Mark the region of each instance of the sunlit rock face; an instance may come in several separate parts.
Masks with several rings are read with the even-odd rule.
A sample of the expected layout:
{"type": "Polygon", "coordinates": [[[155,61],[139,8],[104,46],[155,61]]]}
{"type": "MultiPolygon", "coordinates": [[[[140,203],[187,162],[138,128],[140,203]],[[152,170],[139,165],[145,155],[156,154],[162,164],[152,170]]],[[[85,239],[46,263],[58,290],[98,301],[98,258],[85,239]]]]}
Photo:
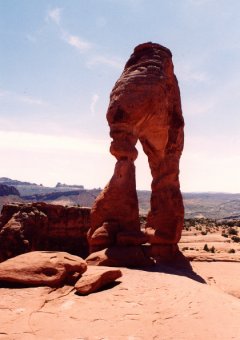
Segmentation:
{"type": "Polygon", "coordinates": [[[65,251],[85,258],[88,254],[87,232],[90,226],[90,208],[78,207],[70,207],[45,203],[41,202],[35,203],[13,204],[4,205],[0,217],[0,262],[23,253],[31,251],[45,250],[56,251],[65,251]]]}
{"type": "Polygon", "coordinates": [[[96,199],[91,212],[91,226],[88,236],[91,252],[98,251],[105,248],[119,245],[134,246],[148,242],[154,245],[156,254],[155,245],[175,246],[180,239],[183,223],[184,211],[179,182],[179,160],[182,152],[184,137],[183,132],[184,122],[181,107],[180,93],[177,80],[173,70],[172,55],[170,50],[158,44],[149,42],[137,46],[127,62],[122,74],[116,83],[110,95],[110,102],[107,113],[107,120],[110,127],[110,135],[112,139],[110,151],[117,160],[112,178],[100,195],[96,199]],[[138,154],[135,145],[139,139],[147,156],[152,176],[151,208],[148,214],[146,229],[143,233],[140,229],[137,194],[136,193],[135,168],[134,162],[138,154]]]}

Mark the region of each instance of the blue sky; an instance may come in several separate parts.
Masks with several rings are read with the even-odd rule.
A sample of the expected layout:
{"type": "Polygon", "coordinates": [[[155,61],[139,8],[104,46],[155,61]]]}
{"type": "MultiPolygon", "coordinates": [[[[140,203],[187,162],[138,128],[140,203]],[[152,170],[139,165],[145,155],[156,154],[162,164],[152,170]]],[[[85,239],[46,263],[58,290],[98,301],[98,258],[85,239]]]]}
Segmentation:
{"type": "MultiPolygon", "coordinates": [[[[32,181],[46,185],[55,185],[57,181],[82,184],[88,188],[104,186],[112,175],[115,160],[108,152],[110,142],[109,131],[105,117],[111,89],[123,70],[124,65],[137,44],[148,41],[157,42],[171,49],[176,73],[180,86],[185,124],[185,147],[181,162],[181,187],[183,191],[217,191],[240,192],[239,170],[240,166],[240,19],[240,2],[236,0],[76,0],[68,1],[0,0],[0,132],[1,176],[32,181]]],[[[139,156],[137,162],[137,188],[149,190],[151,180],[146,158],[139,145],[139,156]]]]}

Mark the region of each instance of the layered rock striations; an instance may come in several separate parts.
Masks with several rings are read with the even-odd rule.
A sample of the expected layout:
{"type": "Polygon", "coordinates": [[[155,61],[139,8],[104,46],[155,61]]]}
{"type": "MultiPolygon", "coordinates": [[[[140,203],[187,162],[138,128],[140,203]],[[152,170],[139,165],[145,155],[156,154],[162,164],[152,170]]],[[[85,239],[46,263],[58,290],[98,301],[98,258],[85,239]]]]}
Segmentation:
{"type": "Polygon", "coordinates": [[[110,152],[117,159],[113,176],[101,194],[97,197],[91,212],[91,226],[88,236],[91,251],[94,252],[120,245],[128,247],[135,246],[148,242],[153,245],[148,252],[148,256],[153,257],[161,256],[166,249],[170,249],[170,254],[175,253],[176,245],[180,238],[183,224],[184,211],[179,182],[179,161],[183,147],[183,132],[184,122],[182,114],[179,87],[173,68],[172,57],[170,50],[158,44],[149,42],[136,47],[126,64],[123,72],[113,89],[110,96],[110,102],[107,113],[107,120],[110,127],[110,135],[112,139],[110,152]],[[151,207],[147,219],[146,229],[144,234],[140,229],[135,177],[135,167],[134,162],[138,154],[135,145],[139,139],[147,156],[152,176],[152,182],[151,207]]]}

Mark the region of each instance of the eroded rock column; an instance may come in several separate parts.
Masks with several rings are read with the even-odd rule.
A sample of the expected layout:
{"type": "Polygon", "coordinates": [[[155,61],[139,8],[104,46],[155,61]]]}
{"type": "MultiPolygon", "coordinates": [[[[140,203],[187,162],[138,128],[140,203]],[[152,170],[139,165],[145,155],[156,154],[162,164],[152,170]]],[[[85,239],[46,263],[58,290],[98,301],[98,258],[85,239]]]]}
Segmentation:
{"type": "Polygon", "coordinates": [[[117,159],[113,176],[103,191],[98,197],[95,202],[91,212],[91,228],[89,234],[90,252],[97,251],[115,245],[129,245],[138,243],[142,244],[142,240],[136,241],[141,236],[139,218],[138,202],[136,190],[135,169],[134,161],[137,156],[137,152],[135,145],[137,141],[137,137],[135,137],[128,131],[117,130],[113,128],[110,133],[113,139],[111,144],[110,151],[117,159]]]}
{"type": "Polygon", "coordinates": [[[182,115],[180,96],[177,80],[174,74],[171,51],[159,44],[149,43],[138,45],[125,66],[124,71],[112,90],[109,107],[107,113],[107,118],[110,128],[110,135],[113,140],[109,151],[116,157],[117,161],[112,179],[97,199],[92,209],[91,227],[89,237],[90,248],[92,252],[106,248],[116,246],[129,247],[138,246],[144,251],[144,255],[155,259],[172,257],[176,251],[182,228],[184,212],[179,182],[179,161],[183,147],[183,131],[184,123],[182,115]],[[144,234],[140,232],[137,197],[136,192],[134,159],[138,156],[135,146],[139,139],[148,158],[153,179],[152,184],[151,209],[148,215],[146,230],[144,234]],[[139,246],[147,242],[152,246],[139,246]]]}

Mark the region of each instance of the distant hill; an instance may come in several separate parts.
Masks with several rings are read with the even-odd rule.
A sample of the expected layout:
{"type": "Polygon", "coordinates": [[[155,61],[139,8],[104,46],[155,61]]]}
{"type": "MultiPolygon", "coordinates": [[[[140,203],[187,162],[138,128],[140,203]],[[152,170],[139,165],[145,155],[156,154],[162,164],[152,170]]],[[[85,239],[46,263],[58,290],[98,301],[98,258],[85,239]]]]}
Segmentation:
{"type": "MultiPolygon", "coordinates": [[[[85,189],[83,185],[70,185],[58,183],[55,187],[47,187],[33,183],[19,181],[4,177],[0,178],[0,185],[14,186],[20,195],[20,196],[12,196],[13,201],[41,201],[58,204],[67,205],[74,205],[87,206],[91,207],[95,199],[101,191],[101,188],[85,189]]],[[[183,193],[184,204],[185,208],[185,218],[207,218],[220,219],[224,218],[233,219],[240,219],[240,194],[220,193],[183,193]]],[[[150,207],[150,191],[137,190],[140,214],[146,214],[150,207]]],[[[0,210],[3,201],[9,202],[10,197],[0,200],[0,210]]]]}
{"type": "Polygon", "coordinates": [[[77,191],[82,190],[84,187],[81,185],[75,185],[77,186],[58,183],[55,187],[48,187],[44,186],[41,184],[39,185],[35,183],[25,182],[26,181],[13,180],[9,178],[5,177],[1,177],[0,180],[0,184],[3,184],[13,186],[17,189],[22,197],[26,196],[43,195],[49,194],[54,192],[58,192],[77,191]]]}
{"type": "Polygon", "coordinates": [[[13,195],[20,196],[20,194],[18,190],[13,186],[5,185],[7,184],[1,184],[0,182],[0,196],[6,196],[13,195]]]}

